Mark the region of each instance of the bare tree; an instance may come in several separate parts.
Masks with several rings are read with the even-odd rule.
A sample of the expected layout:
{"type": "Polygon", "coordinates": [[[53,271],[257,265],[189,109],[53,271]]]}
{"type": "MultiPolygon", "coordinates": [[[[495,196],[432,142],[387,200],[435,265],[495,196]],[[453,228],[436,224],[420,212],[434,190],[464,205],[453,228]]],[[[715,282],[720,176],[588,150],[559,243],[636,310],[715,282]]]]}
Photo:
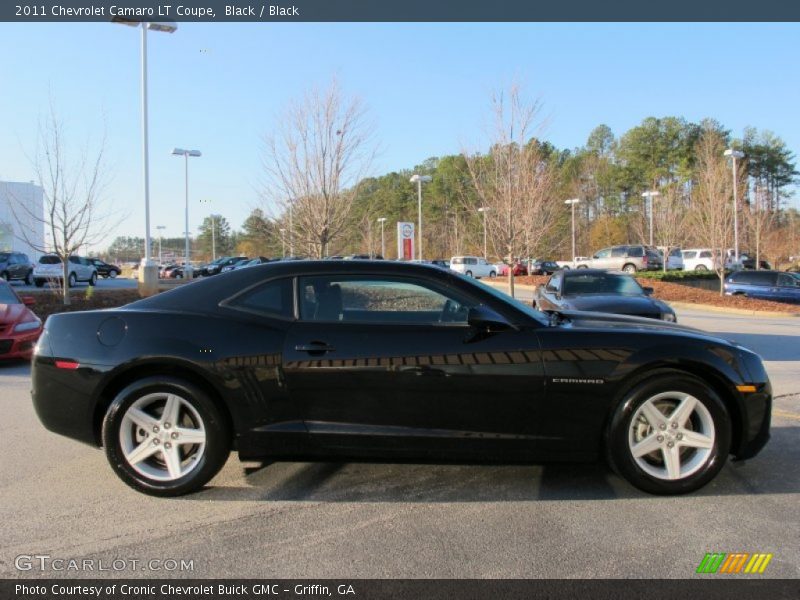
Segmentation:
{"type": "MultiPolygon", "coordinates": [[[[560,205],[554,195],[556,176],[553,166],[546,160],[540,144],[534,137],[535,129],[540,126],[537,120],[540,109],[539,101],[528,101],[522,97],[519,87],[512,86],[507,97],[501,92],[492,95],[493,126],[490,135],[490,148],[487,154],[464,154],[469,172],[480,202],[485,209],[486,227],[494,251],[510,266],[516,257],[529,255],[539,248],[543,239],[555,222],[560,205]]],[[[508,282],[510,295],[514,294],[513,268],[509,268],[508,282]]]]}
{"type": "Polygon", "coordinates": [[[693,196],[691,219],[696,237],[701,240],[705,240],[707,245],[714,253],[714,267],[720,281],[720,296],[723,292],[724,273],[726,250],[730,243],[733,225],[732,202],[732,185],[730,171],[723,155],[726,145],[722,136],[715,130],[705,129],[696,145],[696,163],[695,176],[697,184],[693,196]]]}
{"type": "Polygon", "coordinates": [[[57,255],[62,263],[62,295],[65,306],[70,304],[69,258],[82,247],[99,243],[113,226],[108,222],[111,212],[104,212],[103,197],[106,180],[104,157],[105,139],[101,141],[98,150],[91,152],[86,147],[77,152],[78,159],[71,160],[62,122],[51,105],[47,118],[40,124],[36,151],[31,161],[36,177],[44,192],[44,214],[40,214],[31,206],[12,196],[11,208],[15,218],[20,224],[24,221],[43,224],[49,245],[34,238],[29,227],[20,227],[23,240],[36,251],[57,255]]]}
{"type": "Polygon", "coordinates": [[[262,162],[267,178],[266,196],[284,209],[284,218],[291,204],[292,212],[292,233],[300,244],[312,248],[318,257],[326,256],[330,244],[340,237],[346,227],[356,193],[355,187],[367,172],[375,153],[371,140],[373,128],[366,118],[366,110],[360,100],[344,98],[335,79],[325,91],[311,90],[302,99],[289,105],[275,133],[265,136],[265,150],[262,162]]]}
{"type": "Polygon", "coordinates": [[[771,197],[766,187],[756,183],[753,192],[753,199],[749,207],[745,208],[745,221],[750,231],[751,238],[755,245],[755,270],[759,269],[762,255],[766,254],[765,249],[773,240],[770,234],[776,223],[777,212],[772,209],[771,197]]]}

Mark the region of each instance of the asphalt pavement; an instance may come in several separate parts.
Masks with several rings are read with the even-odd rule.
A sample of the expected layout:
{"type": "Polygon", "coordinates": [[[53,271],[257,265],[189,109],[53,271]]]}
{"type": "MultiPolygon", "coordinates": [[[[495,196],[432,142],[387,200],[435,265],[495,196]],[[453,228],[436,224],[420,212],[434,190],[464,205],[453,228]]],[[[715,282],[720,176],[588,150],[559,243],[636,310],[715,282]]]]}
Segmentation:
{"type": "Polygon", "coordinates": [[[694,495],[657,498],[638,491],[600,465],[523,466],[350,463],[240,463],[234,455],[207,490],[181,499],[157,499],[136,493],[114,477],[101,451],[47,432],[39,423],[30,404],[28,364],[0,364],[0,457],[0,577],[96,577],[98,572],[17,571],[16,556],[31,555],[127,562],[124,570],[104,572],[103,576],[352,578],[356,577],[470,577],[493,578],[556,577],[692,577],[705,552],[767,552],[775,555],[763,577],[800,577],[800,501],[800,319],[761,319],[679,310],[680,322],[735,338],[763,354],[776,394],[771,441],[758,457],[742,463],[728,463],[716,480],[694,495]],[[168,559],[191,561],[194,569],[167,573],[150,569],[168,559]]]}

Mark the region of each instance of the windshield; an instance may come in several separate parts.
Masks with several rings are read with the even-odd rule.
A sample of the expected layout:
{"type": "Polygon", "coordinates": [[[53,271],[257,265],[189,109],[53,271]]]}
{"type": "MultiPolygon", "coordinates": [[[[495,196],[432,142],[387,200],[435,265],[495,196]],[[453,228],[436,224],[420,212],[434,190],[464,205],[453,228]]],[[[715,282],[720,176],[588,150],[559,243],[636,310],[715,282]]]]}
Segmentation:
{"type": "Polygon", "coordinates": [[[640,285],[630,276],[606,273],[592,273],[590,274],[574,274],[565,278],[563,286],[563,295],[609,294],[643,295],[644,291],[640,285]]]}
{"type": "Polygon", "coordinates": [[[20,304],[20,301],[16,295],[13,289],[9,286],[5,284],[0,284],[0,304],[20,304]]]}
{"type": "Polygon", "coordinates": [[[510,296],[478,280],[469,280],[469,281],[473,285],[480,286],[482,290],[487,292],[504,303],[510,304],[525,314],[543,325],[549,325],[549,318],[542,312],[525,303],[510,296]]]}

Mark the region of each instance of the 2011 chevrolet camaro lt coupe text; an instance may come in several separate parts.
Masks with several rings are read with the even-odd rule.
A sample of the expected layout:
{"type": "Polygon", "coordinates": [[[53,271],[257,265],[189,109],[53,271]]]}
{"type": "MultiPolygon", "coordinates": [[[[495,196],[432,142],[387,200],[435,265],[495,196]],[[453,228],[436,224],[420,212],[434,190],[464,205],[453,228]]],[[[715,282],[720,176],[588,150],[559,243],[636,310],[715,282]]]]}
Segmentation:
{"type": "Polygon", "coordinates": [[[104,448],[112,468],[125,483],[144,493],[169,497],[194,491],[208,483],[235,449],[242,459],[353,459],[527,461],[588,461],[604,458],[632,484],[651,493],[670,494],[694,491],[713,479],[731,454],[738,459],[753,457],[769,439],[771,386],[759,356],[743,347],[682,326],[642,318],[584,312],[542,313],[470,279],[435,267],[376,261],[283,261],[255,267],[188,284],[117,309],[52,315],[46,322],[33,362],[33,403],[42,422],[49,430],[104,448]]]}

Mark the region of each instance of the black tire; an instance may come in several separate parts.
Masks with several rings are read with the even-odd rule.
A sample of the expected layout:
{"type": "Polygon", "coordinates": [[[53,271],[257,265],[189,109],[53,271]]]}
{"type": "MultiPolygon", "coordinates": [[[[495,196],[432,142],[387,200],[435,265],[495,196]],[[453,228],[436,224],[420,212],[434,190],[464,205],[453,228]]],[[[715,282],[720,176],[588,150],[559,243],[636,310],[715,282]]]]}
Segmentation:
{"type": "Polygon", "coordinates": [[[578,269],[586,269],[589,267],[586,265],[579,265],[575,268],[578,269]]]}
{"type": "Polygon", "coordinates": [[[97,282],[98,277],[96,272],[94,272],[90,277],[89,282],[88,282],[90,286],[95,286],[97,282]]]}
{"type": "Polygon", "coordinates": [[[465,276],[472,278],[473,276],[473,275],[472,271],[469,271],[469,270],[465,272],[465,276]]]}
{"type": "Polygon", "coordinates": [[[115,269],[113,269],[109,271],[108,275],[111,279],[115,279],[119,274],[115,269]]]}
{"type": "Polygon", "coordinates": [[[24,279],[25,284],[29,286],[34,284],[33,271],[34,270],[29,270],[25,278],[24,279]]]}
{"type": "Polygon", "coordinates": [[[209,396],[201,387],[182,379],[164,376],[143,378],[129,385],[118,393],[106,412],[102,428],[102,439],[108,461],[114,471],[127,485],[140,492],[153,496],[170,497],[183,495],[197,491],[207,484],[219,471],[228,459],[231,448],[231,431],[227,419],[209,396]],[[124,426],[126,410],[137,401],[151,394],[168,394],[177,394],[197,412],[205,429],[205,446],[195,465],[183,477],[166,481],[151,478],[137,471],[124,456],[121,439],[121,430],[124,426]]]}
{"type": "Polygon", "coordinates": [[[702,264],[697,264],[694,270],[698,272],[704,272],[708,271],[708,270],[706,266],[702,264]]]}
{"type": "MultiPolygon", "coordinates": [[[[637,488],[653,494],[668,495],[689,493],[703,487],[717,475],[726,462],[731,443],[731,420],[726,407],[715,391],[700,379],[680,371],[665,370],[658,374],[638,382],[627,392],[615,410],[606,433],[607,457],[612,468],[637,488]],[[674,479],[659,478],[644,470],[633,456],[630,443],[632,421],[640,407],[657,395],[670,392],[693,396],[705,409],[713,424],[713,444],[704,457],[698,454],[696,458],[698,465],[685,476],[674,479]]],[[[696,449],[684,447],[680,451],[682,460],[686,460],[691,468],[696,449]]],[[[668,424],[665,432],[679,431],[683,429],[672,430],[668,424]]],[[[669,423],[669,418],[664,414],[664,423],[669,423]]],[[[642,458],[653,460],[652,454],[642,458]]],[[[661,432],[653,429],[653,435],[661,432]]],[[[694,428],[700,432],[699,425],[694,428]]]]}
{"type": "Polygon", "coordinates": [[[68,279],[68,287],[71,288],[75,286],[77,282],[77,278],[76,274],[73,272],[69,274],[68,279]]]}
{"type": "Polygon", "coordinates": [[[37,288],[40,288],[44,286],[45,282],[44,280],[40,279],[36,279],[35,278],[34,283],[37,288]]]}
{"type": "Polygon", "coordinates": [[[497,275],[496,271],[492,270],[491,272],[490,270],[489,277],[491,278],[495,278],[497,275]]]}
{"type": "Polygon", "coordinates": [[[4,271],[0,273],[0,280],[9,281],[10,277],[8,272],[6,271],[4,271]]]}
{"type": "Polygon", "coordinates": [[[631,263],[626,263],[622,268],[623,271],[629,274],[634,274],[638,271],[635,265],[631,263]]]}

